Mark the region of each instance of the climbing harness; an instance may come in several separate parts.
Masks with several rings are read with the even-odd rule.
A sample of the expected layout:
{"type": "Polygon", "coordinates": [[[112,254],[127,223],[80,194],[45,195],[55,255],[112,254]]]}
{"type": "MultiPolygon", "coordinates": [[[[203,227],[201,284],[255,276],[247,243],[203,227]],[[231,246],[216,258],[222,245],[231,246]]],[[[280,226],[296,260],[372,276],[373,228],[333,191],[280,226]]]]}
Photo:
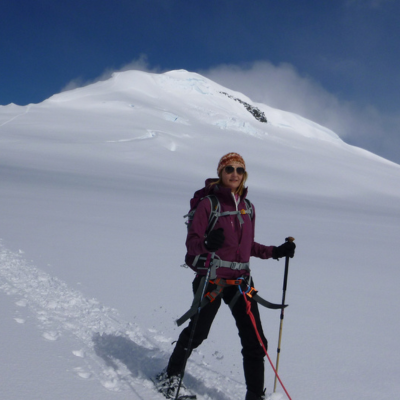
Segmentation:
{"type": "MultiPolygon", "coordinates": [[[[177,325],[180,326],[194,315],[208,304],[212,302],[223,293],[224,288],[234,285],[238,287],[238,290],[232,299],[229,304],[230,309],[232,310],[240,296],[243,293],[250,298],[252,298],[261,305],[267,308],[274,309],[281,309],[282,305],[269,302],[258,295],[257,290],[248,283],[249,277],[240,277],[233,280],[218,278],[210,279],[210,283],[217,286],[216,288],[202,296],[201,289],[205,284],[205,277],[202,277],[199,284],[199,287],[195,293],[191,308],[176,321],[177,325]]],[[[287,305],[283,306],[287,308],[287,305]]]]}

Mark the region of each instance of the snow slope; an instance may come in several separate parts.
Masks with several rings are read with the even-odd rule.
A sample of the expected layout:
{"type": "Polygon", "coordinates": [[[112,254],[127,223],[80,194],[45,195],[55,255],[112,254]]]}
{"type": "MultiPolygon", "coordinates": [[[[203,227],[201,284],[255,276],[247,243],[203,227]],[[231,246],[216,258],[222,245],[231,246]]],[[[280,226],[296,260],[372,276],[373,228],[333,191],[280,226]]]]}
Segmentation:
{"type": "MultiPolygon", "coordinates": [[[[192,72],[174,71],[159,75],[133,71],[114,74],[111,79],[53,96],[41,104],[0,106],[0,261],[1,333],[0,398],[8,400],[31,399],[160,399],[145,378],[163,368],[180,330],[173,321],[190,307],[192,271],[178,267],[183,263],[185,233],[184,218],[192,193],[203,185],[205,178],[214,177],[219,157],[232,150],[244,155],[249,173],[249,196],[257,210],[256,240],[267,245],[280,245],[288,234],[296,238],[297,256],[291,260],[280,366],[279,372],[293,400],[396,399],[400,390],[397,339],[400,335],[398,288],[397,234],[400,223],[400,166],[366,151],[347,145],[333,132],[302,117],[261,104],[192,72]],[[245,105],[264,113],[268,123],[259,122],[245,105]]],[[[239,341],[232,318],[225,306],[220,312],[208,339],[191,357],[185,382],[199,394],[199,399],[241,400],[245,392],[239,341]]],[[[283,262],[253,259],[252,272],[261,295],[271,301],[280,302],[282,294],[283,262]]],[[[262,309],[262,317],[271,356],[275,360],[280,312],[262,309]]],[[[266,385],[270,394],[273,386],[272,369],[266,364],[266,385]]],[[[271,399],[286,399],[282,388],[271,399]]]]}

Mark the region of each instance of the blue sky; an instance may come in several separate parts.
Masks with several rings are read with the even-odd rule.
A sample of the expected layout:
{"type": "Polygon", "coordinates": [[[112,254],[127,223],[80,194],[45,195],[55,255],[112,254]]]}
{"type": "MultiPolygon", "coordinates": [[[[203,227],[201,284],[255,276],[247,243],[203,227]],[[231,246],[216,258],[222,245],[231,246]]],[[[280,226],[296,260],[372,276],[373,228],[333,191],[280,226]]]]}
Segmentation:
{"type": "Polygon", "coordinates": [[[400,4],[399,0],[184,0],[1,0],[0,49],[0,105],[37,103],[63,90],[105,78],[113,71],[134,68],[157,72],[180,68],[198,72],[224,85],[244,93],[254,100],[303,115],[333,129],[346,141],[400,163],[400,4]]]}

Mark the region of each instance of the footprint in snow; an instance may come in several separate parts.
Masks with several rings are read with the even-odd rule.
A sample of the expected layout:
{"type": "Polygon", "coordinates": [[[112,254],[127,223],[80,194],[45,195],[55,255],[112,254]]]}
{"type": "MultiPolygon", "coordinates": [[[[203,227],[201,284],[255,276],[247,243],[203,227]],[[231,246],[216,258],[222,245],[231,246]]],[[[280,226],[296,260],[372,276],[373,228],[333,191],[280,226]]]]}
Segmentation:
{"type": "Polygon", "coordinates": [[[28,302],[24,299],[17,301],[15,304],[20,307],[26,307],[28,304],[28,302]]]}
{"type": "Polygon", "coordinates": [[[49,331],[45,332],[41,335],[47,340],[52,341],[56,341],[60,336],[60,334],[58,332],[54,331],[49,331]]]}
{"type": "Polygon", "coordinates": [[[222,355],[219,351],[215,351],[212,355],[214,357],[218,360],[222,360],[224,358],[223,353],[222,355]]]}
{"type": "Polygon", "coordinates": [[[83,350],[74,350],[76,351],[72,351],[73,355],[75,355],[77,357],[84,358],[85,356],[85,354],[83,350]]]}
{"type": "Polygon", "coordinates": [[[80,378],[85,379],[89,379],[92,375],[91,373],[87,371],[80,367],[76,367],[75,369],[74,367],[74,371],[80,378]]]}
{"type": "Polygon", "coordinates": [[[172,341],[174,339],[170,338],[167,338],[163,336],[159,335],[155,335],[157,336],[154,336],[154,339],[159,342],[164,343],[168,343],[172,341]]]}

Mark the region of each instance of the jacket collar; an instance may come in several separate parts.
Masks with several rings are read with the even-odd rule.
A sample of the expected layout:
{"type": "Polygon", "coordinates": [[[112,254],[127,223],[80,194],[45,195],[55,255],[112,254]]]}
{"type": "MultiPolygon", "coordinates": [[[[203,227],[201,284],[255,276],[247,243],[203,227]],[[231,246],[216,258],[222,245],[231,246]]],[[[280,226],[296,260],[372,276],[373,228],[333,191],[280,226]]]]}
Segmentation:
{"type": "MultiPolygon", "coordinates": [[[[214,185],[210,186],[211,183],[216,182],[219,180],[216,178],[210,178],[205,181],[205,186],[209,188],[209,193],[207,194],[213,194],[217,196],[222,200],[226,202],[234,201],[230,188],[224,187],[220,185],[214,185]]],[[[244,188],[243,193],[241,196],[240,201],[244,200],[246,198],[248,191],[248,187],[244,188]]]]}

